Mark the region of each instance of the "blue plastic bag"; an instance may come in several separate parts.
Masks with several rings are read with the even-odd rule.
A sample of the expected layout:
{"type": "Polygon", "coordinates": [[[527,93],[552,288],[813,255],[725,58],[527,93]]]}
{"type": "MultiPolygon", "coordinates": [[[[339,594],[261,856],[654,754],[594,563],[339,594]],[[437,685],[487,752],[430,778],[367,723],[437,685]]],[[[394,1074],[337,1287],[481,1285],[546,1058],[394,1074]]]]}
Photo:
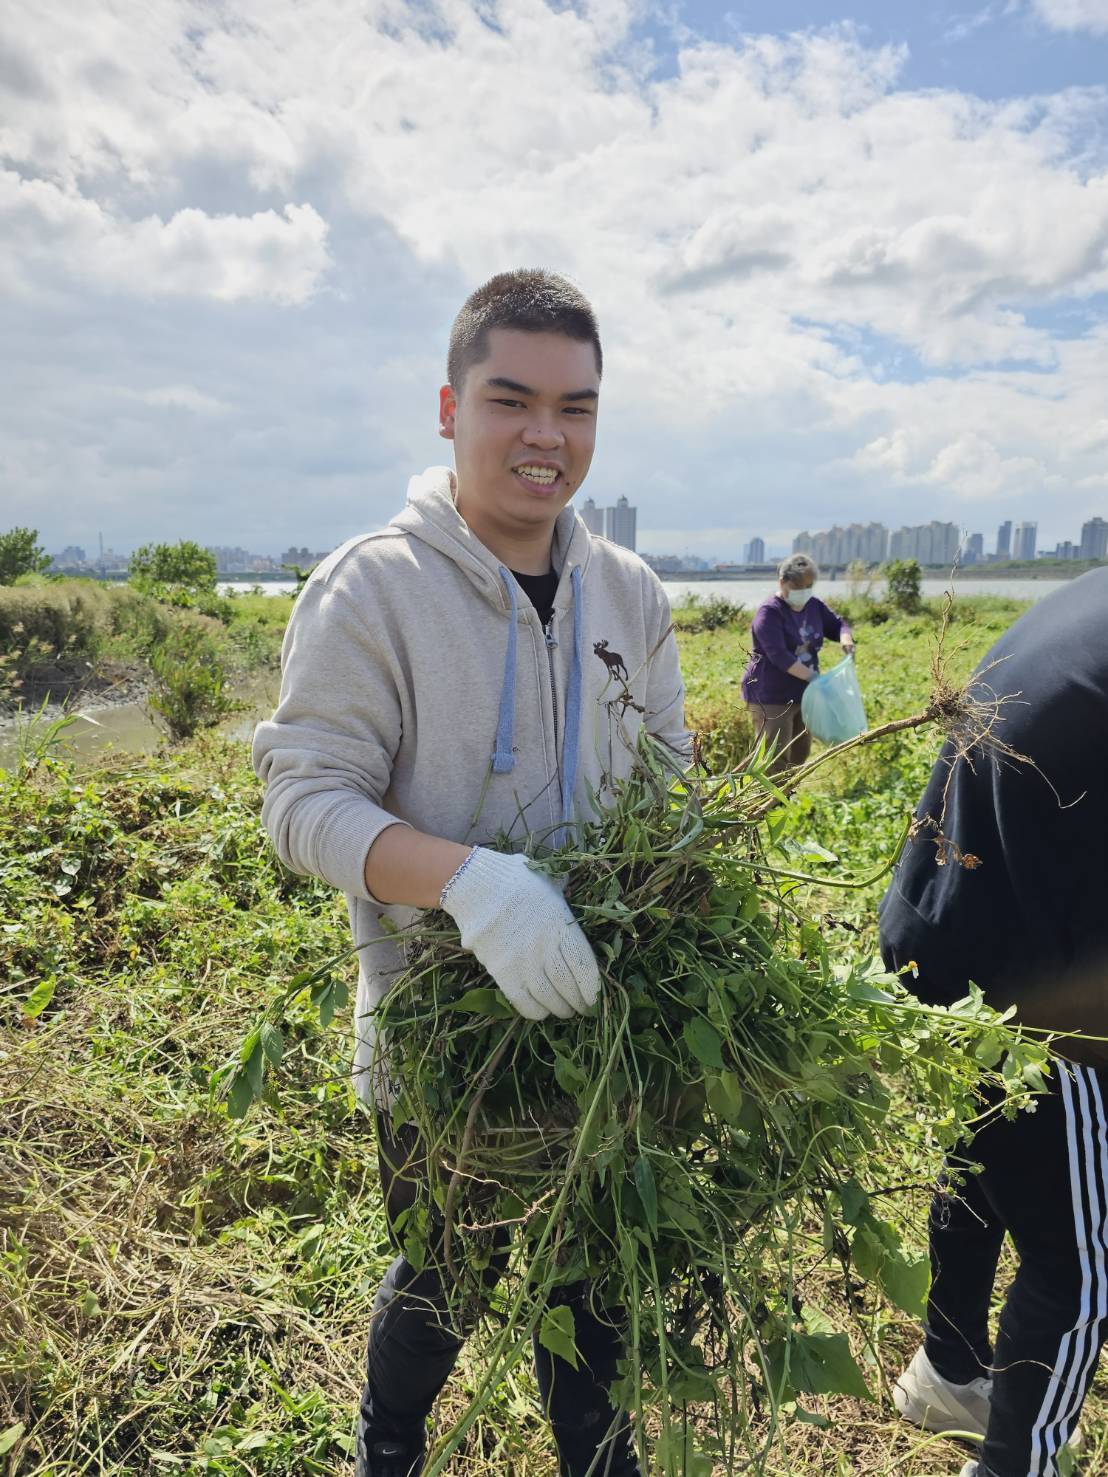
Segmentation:
{"type": "Polygon", "coordinates": [[[801,706],[803,721],[814,737],[828,744],[844,742],[862,733],[867,727],[866,715],[852,655],[847,655],[835,667],[808,683],[803,694],[801,706]]]}

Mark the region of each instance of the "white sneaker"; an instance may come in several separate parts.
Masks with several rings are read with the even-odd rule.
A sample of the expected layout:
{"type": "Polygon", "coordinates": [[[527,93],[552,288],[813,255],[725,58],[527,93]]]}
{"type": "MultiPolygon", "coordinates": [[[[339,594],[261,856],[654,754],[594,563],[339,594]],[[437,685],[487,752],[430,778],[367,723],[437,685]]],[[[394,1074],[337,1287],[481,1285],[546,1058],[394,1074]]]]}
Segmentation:
{"type": "MultiPolygon", "coordinates": [[[[963,1385],[951,1383],[937,1373],[922,1345],[893,1387],[894,1404],[902,1416],[923,1429],[936,1433],[968,1433],[983,1440],[989,1420],[992,1388],[992,1380],[984,1376],[963,1385]]],[[[1083,1432],[1076,1424],[1067,1443],[1070,1453],[1077,1454],[1083,1446],[1083,1432]]],[[[961,1477],[977,1477],[977,1464],[971,1461],[964,1467],[961,1477]]]]}
{"type": "Polygon", "coordinates": [[[982,1376],[966,1384],[953,1384],[937,1373],[922,1345],[893,1387],[893,1397],[897,1410],[909,1421],[927,1431],[937,1433],[960,1432],[980,1438],[984,1437],[989,1420],[992,1380],[982,1376]]]}

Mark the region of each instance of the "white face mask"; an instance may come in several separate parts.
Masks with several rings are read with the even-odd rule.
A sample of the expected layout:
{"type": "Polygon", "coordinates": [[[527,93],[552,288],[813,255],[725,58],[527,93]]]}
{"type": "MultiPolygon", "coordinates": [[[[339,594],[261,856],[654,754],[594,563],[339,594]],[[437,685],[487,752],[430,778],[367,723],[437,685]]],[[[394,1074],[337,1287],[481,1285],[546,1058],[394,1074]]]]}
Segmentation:
{"type": "Polygon", "coordinates": [[[800,610],[807,604],[813,593],[811,589],[789,589],[786,593],[786,599],[792,608],[800,610]]]}

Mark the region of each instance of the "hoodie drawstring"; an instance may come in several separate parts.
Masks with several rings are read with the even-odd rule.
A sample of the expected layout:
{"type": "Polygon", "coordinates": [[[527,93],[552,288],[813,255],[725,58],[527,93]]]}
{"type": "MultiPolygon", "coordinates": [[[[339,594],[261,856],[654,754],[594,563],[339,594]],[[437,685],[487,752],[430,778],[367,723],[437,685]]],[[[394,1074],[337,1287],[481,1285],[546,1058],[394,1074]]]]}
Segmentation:
{"type": "Polygon", "coordinates": [[[501,564],[499,573],[507,591],[510,605],[510,621],[492,767],[494,773],[503,774],[512,772],[515,764],[513,745],[517,649],[518,603],[516,581],[508,569],[501,564]]]}
{"type": "MultiPolygon", "coordinates": [[[[573,645],[564,719],[561,796],[561,825],[556,837],[556,845],[563,845],[568,838],[567,829],[573,818],[573,801],[578,765],[582,694],[583,595],[580,566],[574,566],[570,576],[573,595],[573,645]]],[[[510,620],[492,766],[492,771],[497,774],[511,773],[516,765],[513,749],[518,629],[518,607],[517,584],[510,570],[501,564],[498,570],[508,595],[510,610],[510,620]]]]}

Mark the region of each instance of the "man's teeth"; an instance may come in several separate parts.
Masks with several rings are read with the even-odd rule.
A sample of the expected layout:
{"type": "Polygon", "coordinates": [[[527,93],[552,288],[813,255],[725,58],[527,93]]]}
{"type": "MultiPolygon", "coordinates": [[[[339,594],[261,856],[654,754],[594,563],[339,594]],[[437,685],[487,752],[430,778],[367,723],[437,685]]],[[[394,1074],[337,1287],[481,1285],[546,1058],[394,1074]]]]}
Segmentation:
{"type": "Polygon", "coordinates": [[[528,478],[529,480],[542,483],[553,483],[559,474],[556,469],[550,468],[527,466],[520,466],[515,469],[517,473],[528,478]]]}

